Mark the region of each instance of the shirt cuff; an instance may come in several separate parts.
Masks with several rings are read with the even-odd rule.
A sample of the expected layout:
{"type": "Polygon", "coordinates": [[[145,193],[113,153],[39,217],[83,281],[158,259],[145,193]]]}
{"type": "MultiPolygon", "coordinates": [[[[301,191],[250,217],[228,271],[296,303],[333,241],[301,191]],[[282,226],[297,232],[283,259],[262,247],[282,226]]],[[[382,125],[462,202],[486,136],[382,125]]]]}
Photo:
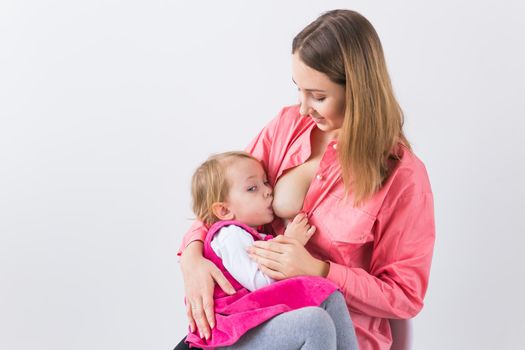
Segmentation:
{"type": "Polygon", "coordinates": [[[207,233],[207,230],[203,230],[204,226],[205,225],[199,224],[194,224],[194,225],[186,235],[184,236],[183,241],[177,253],[177,256],[181,256],[183,251],[184,251],[189,244],[197,240],[204,241],[205,238],[207,233]]]}
{"type": "Polygon", "coordinates": [[[344,289],[344,288],[346,284],[348,273],[348,268],[345,266],[338,264],[335,263],[331,261],[328,261],[329,265],[329,271],[326,277],[329,280],[335,283],[339,288],[344,289]]]}

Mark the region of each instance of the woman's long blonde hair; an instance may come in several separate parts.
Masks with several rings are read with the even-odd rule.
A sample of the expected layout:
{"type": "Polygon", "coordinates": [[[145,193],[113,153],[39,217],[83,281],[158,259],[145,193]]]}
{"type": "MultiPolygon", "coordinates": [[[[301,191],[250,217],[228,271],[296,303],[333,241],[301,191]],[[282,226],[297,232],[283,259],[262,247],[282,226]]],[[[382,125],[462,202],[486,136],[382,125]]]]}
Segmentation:
{"type": "Polygon", "coordinates": [[[292,54],[298,53],[302,61],[308,66],[326,75],[334,82],[345,86],[345,115],[338,142],[338,152],[346,195],[353,193],[354,205],[359,205],[379,189],[389,174],[388,159],[397,157],[393,153],[396,145],[400,142],[411,148],[403,132],[403,113],[394,95],[380,40],[375,30],[369,21],[357,12],[348,10],[333,10],[322,15],[299,33],[293,40],[292,54]]]}

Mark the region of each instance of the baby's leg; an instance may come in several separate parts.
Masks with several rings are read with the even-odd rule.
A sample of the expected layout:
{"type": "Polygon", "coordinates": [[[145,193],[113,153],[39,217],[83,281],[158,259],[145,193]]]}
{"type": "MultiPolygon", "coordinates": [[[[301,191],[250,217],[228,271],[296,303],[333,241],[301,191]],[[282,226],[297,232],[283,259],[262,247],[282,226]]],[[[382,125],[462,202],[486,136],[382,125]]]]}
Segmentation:
{"type": "Polygon", "coordinates": [[[219,349],[242,350],[294,349],[311,350],[336,350],[336,329],[330,315],[323,309],[319,307],[306,307],[278,315],[246,333],[232,346],[221,348],[219,349]]]}
{"type": "Polygon", "coordinates": [[[358,349],[357,341],[354,328],[348,310],[344,297],[339,291],[334,291],[320,306],[327,311],[334,323],[336,329],[337,345],[337,349],[347,349],[351,350],[358,349]]]}

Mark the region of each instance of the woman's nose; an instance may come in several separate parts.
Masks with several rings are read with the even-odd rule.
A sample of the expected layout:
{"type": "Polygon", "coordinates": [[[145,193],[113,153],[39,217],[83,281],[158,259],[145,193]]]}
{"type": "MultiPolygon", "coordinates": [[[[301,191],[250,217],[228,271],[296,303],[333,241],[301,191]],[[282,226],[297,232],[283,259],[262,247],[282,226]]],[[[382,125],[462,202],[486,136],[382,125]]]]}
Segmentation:
{"type": "Polygon", "coordinates": [[[300,111],[299,111],[302,116],[306,116],[311,114],[311,108],[303,98],[302,102],[300,102],[300,111]]]}

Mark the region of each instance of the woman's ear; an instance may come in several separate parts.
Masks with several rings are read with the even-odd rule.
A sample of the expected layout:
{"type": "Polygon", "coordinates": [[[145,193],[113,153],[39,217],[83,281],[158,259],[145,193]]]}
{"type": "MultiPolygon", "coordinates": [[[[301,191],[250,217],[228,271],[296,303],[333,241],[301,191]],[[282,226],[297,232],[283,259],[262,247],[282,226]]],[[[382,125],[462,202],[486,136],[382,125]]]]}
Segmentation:
{"type": "Polygon", "coordinates": [[[218,219],[223,220],[232,220],[235,218],[234,214],[228,207],[227,203],[221,202],[216,202],[212,204],[212,211],[213,213],[218,219]]]}

